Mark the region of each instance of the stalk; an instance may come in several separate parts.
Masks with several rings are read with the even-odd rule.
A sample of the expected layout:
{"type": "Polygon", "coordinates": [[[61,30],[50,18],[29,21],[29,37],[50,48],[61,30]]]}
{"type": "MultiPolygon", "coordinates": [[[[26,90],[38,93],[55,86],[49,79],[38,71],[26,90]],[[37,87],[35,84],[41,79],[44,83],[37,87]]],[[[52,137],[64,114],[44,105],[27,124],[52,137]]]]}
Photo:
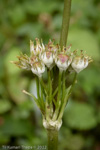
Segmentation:
{"type": "MultiPolygon", "coordinates": [[[[71,4],[71,0],[64,0],[64,8],[63,15],[62,26],[60,38],[60,46],[62,50],[63,46],[66,46],[68,34],[69,24],[70,16],[71,4]]],[[[47,130],[48,136],[48,150],[58,150],[58,130],[54,129],[49,129],[47,130]]],[[[61,85],[61,78],[62,74],[63,73],[59,72],[59,79],[58,83],[59,81],[58,89],[57,104],[60,104],[58,103],[60,99],[61,85]]],[[[53,120],[56,120],[57,118],[57,116],[59,109],[58,110],[59,106],[57,105],[58,108],[56,108],[54,118],[53,116],[53,120]]],[[[65,78],[63,81],[63,95],[64,97],[65,85],[65,78]]],[[[62,76],[65,77],[65,75],[62,76]]]]}
{"type": "Polygon", "coordinates": [[[62,86],[62,101],[63,103],[65,92],[65,71],[63,71],[63,75],[62,84],[63,88],[62,86]]]}
{"type": "Polygon", "coordinates": [[[64,45],[65,47],[67,43],[68,32],[69,26],[70,15],[71,7],[71,0],[64,0],[64,8],[63,15],[62,26],[60,38],[60,43],[61,49],[64,45]]]}
{"type": "Polygon", "coordinates": [[[64,99],[64,101],[61,108],[59,115],[58,120],[61,120],[62,116],[63,116],[64,110],[66,106],[70,95],[72,91],[74,84],[75,86],[76,76],[77,78],[77,73],[75,73],[72,85],[69,87],[68,93],[66,93],[66,95],[64,99]]]}
{"type": "Polygon", "coordinates": [[[39,80],[37,76],[36,79],[37,92],[38,99],[40,100],[40,93],[39,80]]]}
{"type": "Polygon", "coordinates": [[[48,150],[58,150],[58,131],[55,129],[49,129],[47,130],[48,138],[48,150]]]}
{"type": "Polygon", "coordinates": [[[61,93],[60,95],[61,91],[61,81],[62,75],[62,71],[59,70],[59,77],[58,86],[58,90],[57,103],[59,104],[60,97],[61,93]]]}

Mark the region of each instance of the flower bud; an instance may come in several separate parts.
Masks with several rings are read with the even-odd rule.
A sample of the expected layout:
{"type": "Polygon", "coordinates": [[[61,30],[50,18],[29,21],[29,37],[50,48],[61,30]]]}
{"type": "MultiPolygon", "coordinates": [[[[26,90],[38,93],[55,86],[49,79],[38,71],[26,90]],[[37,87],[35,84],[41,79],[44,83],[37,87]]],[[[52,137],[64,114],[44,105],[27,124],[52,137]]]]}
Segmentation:
{"type": "Polygon", "coordinates": [[[33,64],[31,69],[33,73],[40,77],[42,76],[42,72],[43,74],[45,70],[45,65],[42,63],[38,61],[39,62],[36,62],[33,64]]]}

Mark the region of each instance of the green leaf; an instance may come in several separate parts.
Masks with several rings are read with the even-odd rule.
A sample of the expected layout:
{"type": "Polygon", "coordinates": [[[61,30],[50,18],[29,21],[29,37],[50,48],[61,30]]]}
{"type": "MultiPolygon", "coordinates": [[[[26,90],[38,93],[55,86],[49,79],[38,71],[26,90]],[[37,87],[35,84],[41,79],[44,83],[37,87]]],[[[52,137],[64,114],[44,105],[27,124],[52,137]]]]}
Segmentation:
{"type": "Polygon", "coordinates": [[[61,7],[60,3],[58,3],[54,1],[49,1],[51,2],[38,0],[37,1],[33,1],[29,2],[29,1],[25,3],[24,2],[24,7],[26,11],[27,12],[31,14],[38,15],[36,14],[44,13],[45,12],[50,13],[56,10],[60,10],[61,8],[61,7]]]}
{"type": "Polygon", "coordinates": [[[96,127],[97,123],[97,119],[94,113],[94,109],[89,104],[74,102],[70,103],[67,107],[66,112],[64,118],[67,125],[74,129],[82,130],[86,130],[91,129],[95,127],[96,127]]]}
{"type": "Polygon", "coordinates": [[[70,129],[69,131],[69,128],[64,127],[66,128],[62,127],[62,133],[61,131],[62,135],[62,139],[59,141],[62,142],[58,145],[61,146],[60,149],[77,150],[81,150],[83,146],[85,141],[84,142],[84,138],[80,135],[82,134],[72,134],[70,129]]]}
{"type": "Polygon", "coordinates": [[[11,103],[7,100],[2,100],[4,99],[0,100],[0,114],[2,114],[10,110],[11,108],[11,103]]]}
{"type": "Polygon", "coordinates": [[[70,29],[69,32],[68,40],[68,44],[72,44],[72,50],[73,50],[77,49],[86,51],[86,53],[94,59],[99,60],[100,56],[99,51],[99,45],[97,40],[95,34],[94,34],[91,32],[85,29],[75,28],[74,29],[70,29]]]}
{"type": "Polygon", "coordinates": [[[17,60],[16,56],[19,55],[19,51],[21,51],[17,48],[13,47],[14,48],[10,49],[9,53],[7,54],[5,58],[5,62],[4,62],[8,72],[10,75],[13,74],[15,74],[21,72],[21,70],[13,64],[9,62],[12,61],[16,61],[17,60]]]}
{"type": "Polygon", "coordinates": [[[43,29],[42,25],[41,24],[33,23],[35,24],[31,23],[28,23],[24,24],[18,27],[15,32],[16,32],[16,35],[21,36],[28,36],[28,38],[33,40],[37,37],[40,37],[41,33],[41,32],[43,29]]]}
{"type": "Polygon", "coordinates": [[[3,135],[16,136],[20,136],[25,135],[25,136],[29,134],[31,134],[31,133],[33,129],[33,127],[30,123],[30,122],[27,121],[22,119],[16,118],[15,118],[12,116],[8,116],[3,119],[5,120],[3,125],[1,126],[0,127],[0,131],[3,135]]]}
{"type": "Polygon", "coordinates": [[[3,144],[7,144],[9,141],[9,136],[7,135],[3,135],[5,134],[0,133],[0,144],[2,145],[3,144]]]}
{"type": "Polygon", "coordinates": [[[14,76],[11,76],[11,77],[8,84],[9,86],[8,85],[8,90],[10,95],[14,101],[14,102],[19,103],[20,103],[26,100],[26,98],[27,98],[25,94],[22,93],[22,90],[26,88],[28,84],[28,78],[22,77],[24,78],[19,78],[21,77],[17,75],[17,78],[14,74],[14,76]]]}
{"type": "Polygon", "coordinates": [[[62,15],[61,14],[57,14],[57,15],[53,17],[53,24],[55,28],[60,30],[62,23],[62,15]]]}
{"type": "Polygon", "coordinates": [[[16,24],[20,25],[18,24],[23,23],[26,17],[26,15],[24,9],[24,8],[19,5],[16,5],[16,6],[8,11],[9,18],[11,19],[12,24],[16,25],[16,24]]]}
{"type": "Polygon", "coordinates": [[[98,87],[98,81],[100,81],[100,71],[98,70],[96,69],[98,68],[93,68],[93,66],[90,68],[88,68],[82,71],[79,76],[78,78],[79,82],[79,84],[82,84],[80,86],[83,88],[86,93],[91,94],[92,94],[96,87],[98,87]]]}

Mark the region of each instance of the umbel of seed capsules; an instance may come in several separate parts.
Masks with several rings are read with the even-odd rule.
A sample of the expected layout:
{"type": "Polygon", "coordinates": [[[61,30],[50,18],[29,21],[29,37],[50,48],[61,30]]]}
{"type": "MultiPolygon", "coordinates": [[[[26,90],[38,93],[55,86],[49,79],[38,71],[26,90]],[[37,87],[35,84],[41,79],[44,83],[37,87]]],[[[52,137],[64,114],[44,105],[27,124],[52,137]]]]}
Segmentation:
{"type": "Polygon", "coordinates": [[[49,40],[49,41],[45,46],[42,41],[40,42],[41,41],[37,38],[36,37],[35,42],[30,40],[30,57],[25,54],[20,53],[22,54],[19,56],[17,56],[18,60],[19,61],[10,61],[20,68],[28,70],[30,70],[36,75],[39,77],[41,77],[44,72],[46,67],[50,69],[50,70],[56,65],[59,69],[61,71],[65,71],[70,68],[69,67],[69,66],[77,73],[78,73],[87,67],[90,62],[92,61],[91,57],[88,56],[83,53],[85,52],[81,50],[79,55],[79,53],[76,50],[72,52],[71,49],[71,45],[67,47],[63,47],[62,50],[59,44],[54,44],[54,41],[49,40]]]}

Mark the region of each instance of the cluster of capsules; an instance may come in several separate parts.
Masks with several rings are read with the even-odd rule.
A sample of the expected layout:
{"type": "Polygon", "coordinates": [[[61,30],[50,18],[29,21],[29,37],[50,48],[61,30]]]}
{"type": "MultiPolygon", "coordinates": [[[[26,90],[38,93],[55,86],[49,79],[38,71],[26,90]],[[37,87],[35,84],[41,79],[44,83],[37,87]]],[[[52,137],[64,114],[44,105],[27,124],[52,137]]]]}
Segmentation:
{"type": "Polygon", "coordinates": [[[50,69],[50,70],[56,65],[59,69],[61,71],[66,71],[69,67],[69,65],[71,69],[77,73],[78,73],[84,69],[88,66],[89,62],[91,62],[91,58],[83,53],[83,50],[81,50],[79,54],[77,50],[71,52],[71,45],[70,45],[67,47],[65,47],[61,48],[59,44],[54,44],[54,41],[49,40],[48,44],[46,45],[44,45],[42,41],[40,43],[40,41],[37,37],[35,40],[35,45],[34,42],[30,40],[30,57],[29,57],[25,54],[20,54],[22,55],[18,56],[17,55],[18,61],[12,61],[12,63],[16,64],[18,67],[23,69],[30,70],[39,77],[43,76],[42,75],[45,71],[46,67],[50,69]]]}

